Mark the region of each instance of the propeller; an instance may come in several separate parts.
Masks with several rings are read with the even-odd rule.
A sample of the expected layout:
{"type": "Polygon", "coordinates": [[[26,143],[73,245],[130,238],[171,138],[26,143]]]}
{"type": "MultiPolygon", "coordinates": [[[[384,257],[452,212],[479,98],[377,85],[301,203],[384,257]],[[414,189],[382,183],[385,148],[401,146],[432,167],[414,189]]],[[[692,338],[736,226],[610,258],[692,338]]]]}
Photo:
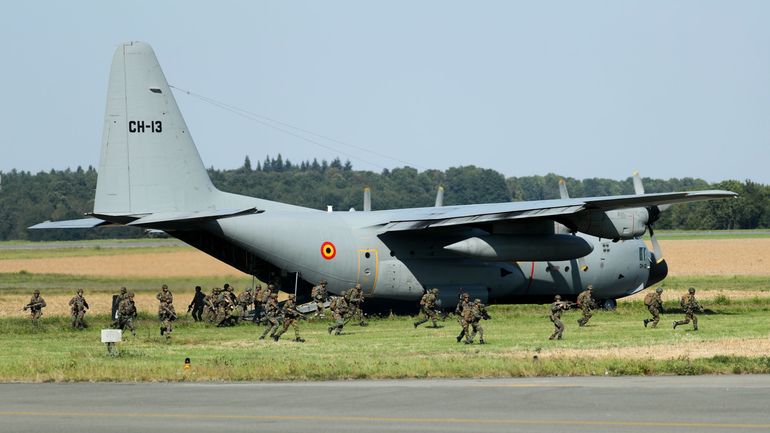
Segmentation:
{"type": "MultiPolygon", "coordinates": [[[[654,255],[657,263],[664,262],[662,250],[653,230],[653,225],[660,217],[661,212],[666,210],[671,206],[667,203],[666,205],[652,206],[647,207],[648,215],[648,220],[646,224],[650,237],[653,248],[654,255]]],[[[641,177],[639,172],[634,172],[632,177],[635,195],[643,195],[645,192],[641,177]]]]}

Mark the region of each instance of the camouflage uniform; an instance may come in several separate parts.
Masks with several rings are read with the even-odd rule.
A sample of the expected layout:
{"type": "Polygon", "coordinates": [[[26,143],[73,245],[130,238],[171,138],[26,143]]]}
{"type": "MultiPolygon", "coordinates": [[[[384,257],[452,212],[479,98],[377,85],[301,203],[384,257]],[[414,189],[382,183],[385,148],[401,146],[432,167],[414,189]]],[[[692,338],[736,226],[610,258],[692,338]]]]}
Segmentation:
{"type": "Polygon", "coordinates": [[[46,303],[44,299],[40,296],[40,290],[35,290],[30,300],[23,308],[23,310],[30,309],[30,314],[31,320],[34,325],[37,325],[40,317],[42,316],[42,308],[46,307],[46,303]]]}
{"type": "Polygon", "coordinates": [[[204,309],[206,302],[206,294],[202,292],[202,288],[199,286],[195,286],[195,293],[193,298],[187,309],[188,312],[192,312],[192,316],[194,321],[198,322],[203,320],[203,315],[204,309]]]}
{"type": "Polygon", "coordinates": [[[466,344],[471,344],[473,341],[477,332],[479,333],[479,344],[485,344],[483,327],[480,325],[480,321],[489,317],[486,312],[485,305],[481,303],[481,299],[475,299],[473,304],[469,308],[470,312],[469,316],[470,320],[470,325],[472,328],[472,332],[468,335],[466,326],[466,344]]]}
{"type": "Polygon", "coordinates": [[[474,312],[473,303],[468,303],[468,305],[462,309],[462,314],[460,323],[462,328],[460,335],[465,337],[466,344],[468,344],[468,338],[470,334],[469,328],[473,320],[474,316],[474,312]]]}
{"type": "Polygon", "coordinates": [[[661,294],[663,289],[659,287],[653,292],[647,293],[644,299],[644,304],[647,306],[648,310],[652,315],[652,319],[644,319],[644,325],[646,328],[649,323],[652,323],[652,328],[656,328],[659,322],[660,318],[660,313],[662,310],[662,303],[661,294]]]}
{"type": "Polygon", "coordinates": [[[214,287],[210,295],[204,295],[204,302],[202,319],[210,323],[214,323],[216,316],[216,301],[219,296],[220,288],[214,287]]]}
{"type": "Polygon", "coordinates": [[[348,316],[352,318],[358,322],[360,326],[366,326],[367,324],[364,320],[363,312],[361,306],[364,301],[363,291],[360,284],[356,284],[353,288],[349,289],[347,298],[348,304],[349,309],[348,316]]]}
{"type": "Polygon", "coordinates": [[[347,294],[344,290],[339,297],[335,297],[332,301],[332,305],[331,307],[335,324],[328,327],[328,332],[331,333],[335,330],[334,335],[340,335],[343,329],[345,323],[345,319],[349,311],[347,302],[345,299],[345,295],[347,294]]]}
{"type": "Polygon", "coordinates": [[[265,338],[269,334],[269,338],[274,338],[275,332],[278,331],[279,325],[280,311],[277,299],[277,294],[271,294],[265,306],[265,318],[267,322],[267,325],[263,333],[259,338],[260,340],[265,338]]]}
{"type": "Polygon", "coordinates": [[[456,337],[456,341],[459,343],[463,338],[466,334],[467,328],[468,326],[463,324],[463,314],[465,310],[470,308],[472,304],[470,301],[468,293],[463,293],[458,303],[454,312],[458,319],[458,321],[462,327],[461,333],[456,337]]]}
{"type": "Polygon", "coordinates": [[[159,302],[159,308],[158,313],[159,321],[161,322],[160,331],[161,336],[165,336],[167,340],[170,340],[173,329],[172,326],[172,322],[177,319],[173,304],[173,295],[168,289],[167,285],[164,284],[161,291],[156,296],[159,302]]]}
{"type": "Polygon", "coordinates": [[[696,311],[704,312],[704,309],[698,302],[695,297],[695,289],[691,287],[688,290],[688,294],[682,296],[680,303],[685,312],[685,319],[683,320],[673,322],[673,327],[675,330],[677,326],[687,324],[691,321],[693,322],[693,330],[698,330],[698,320],[695,314],[696,311]]]}
{"type": "Polygon", "coordinates": [[[69,304],[71,308],[72,327],[76,329],[83,329],[88,327],[84,320],[84,316],[89,306],[87,302],[83,296],[83,290],[78,288],[76,296],[70,299],[69,304]]]}
{"type": "Polygon", "coordinates": [[[261,285],[257,284],[254,291],[253,302],[254,309],[254,313],[253,322],[258,324],[260,320],[260,315],[262,311],[262,306],[261,297],[263,293],[263,289],[261,285]]]}
{"type": "Polygon", "coordinates": [[[437,328],[437,315],[435,310],[436,308],[438,297],[438,289],[434,288],[424,294],[420,301],[421,312],[424,316],[422,320],[413,323],[415,328],[431,319],[433,328],[437,328]]]}
{"type": "Polygon", "coordinates": [[[248,312],[248,307],[253,303],[254,299],[251,288],[246,288],[245,291],[238,295],[237,300],[237,305],[238,319],[244,320],[248,312]]]}
{"type": "Polygon", "coordinates": [[[554,331],[549,338],[550,340],[557,339],[562,339],[562,334],[564,330],[564,325],[561,320],[561,316],[562,312],[567,310],[571,308],[570,303],[562,301],[560,295],[556,295],[553,302],[550,307],[550,312],[549,317],[555,327],[554,331]]]}
{"type": "Polygon", "coordinates": [[[137,314],[136,306],[135,306],[133,293],[127,293],[125,297],[120,302],[117,313],[118,328],[122,330],[129,329],[134,337],[136,336],[135,328],[133,321],[137,314]]]}
{"type": "Polygon", "coordinates": [[[303,315],[296,309],[295,299],[295,295],[290,294],[287,301],[284,304],[282,309],[283,317],[283,324],[282,329],[273,336],[274,341],[278,341],[283,334],[287,331],[290,326],[294,327],[295,337],[293,341],[300,342],[306,341],[299,336],[299,327],[298,322],[303,315]]]}
{"type": "Polygon", "coordinates": [[[328,284],[326,280],[321,280],[319,285],[313,287],[311,291],[311,296],[316,305],[316,314],[313,316],[317,318],[323,317],[324,313],[324,304],[328,297],[328,292],[326,288],[327,284],[328,284]]]}
{"type": "Polygon", "coordinates": [[[231,288],[227,285],[220,293],[216,301],[216,318],[214,320],[218,327],[227,326],[229,325],[231,311],[234,306],[231,294],[231,288]]]}
{"type": "Polygon", "coordinates": [[[582,316],[577,322],[581,327],[585,326],[592,316],[591,309],[595,307],[595,302],[592,296],[592,287],[593,286],[589,285],[586,290],[580,293],[577,298],[577,305],[581,308],[582,312],[582,316]]]}

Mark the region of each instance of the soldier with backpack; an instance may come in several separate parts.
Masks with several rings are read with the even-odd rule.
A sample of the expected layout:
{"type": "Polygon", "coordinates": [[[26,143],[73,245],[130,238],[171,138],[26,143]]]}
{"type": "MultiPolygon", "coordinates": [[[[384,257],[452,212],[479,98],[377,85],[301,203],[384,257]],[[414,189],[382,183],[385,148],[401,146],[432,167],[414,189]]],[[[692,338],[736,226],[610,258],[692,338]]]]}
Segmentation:
{"type": "Polygon", "coordinates": [[[683,320],[673,322],[673,327],[675,330],[678,325],[688,324],[691,320],[693,323],[693,330],[698,331],[698,320],[695,314],[696,311],[703,312],[704,310],[695,297],[695,288],[690,287],[687,294],[683,295],[680,300],[680,305],[685,313],[685,319],[683,320]]]}
{"type": "Polygon", "coordinates": [[[663,291],[662,287],[658,287],[654,292],[647,293],[644,299],[644,303],[648,310],[652,315],[652,319],[644,319],[644,325],[646,328],[650,322],[652,324],[651,328],[656,328],[659,322],[660,318],[660,314],[663,310],[662,306],[662,302],[661,295],[663,291]]]}

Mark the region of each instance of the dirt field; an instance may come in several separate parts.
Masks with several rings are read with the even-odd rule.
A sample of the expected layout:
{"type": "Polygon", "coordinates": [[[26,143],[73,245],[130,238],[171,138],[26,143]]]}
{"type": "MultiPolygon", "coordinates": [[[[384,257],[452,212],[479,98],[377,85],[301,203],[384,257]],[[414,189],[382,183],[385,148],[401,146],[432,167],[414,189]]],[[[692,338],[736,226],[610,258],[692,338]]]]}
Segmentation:
{"type": "Polygon", "coordinates": [[[172,277],[189,276],[193,277],[210,276],[245,276],[245,274],[218,260],[191,248],[180,251],[157,253],[114,255],[98,255],[90,256],[0,260],[0,273],[18,272],[24,270],[30,273],[49,273],[71,275],[105,276],[120,277],[172,277]]]}
{"type": "MultiPolygon", "coordinates": [[[[191,248],[162,253],[41,258],[21,260],[13,259],[0,261],[0,273],[25,271],[32,273],[54,273],[58,274],[123,277],[244,276],[241,272],[201,252],[191,248]]],[[[714,276],[737,275],[770,276],[770,238],[744,239],[676,240],[665,240],[660,242],[669,267],[669,276],[714,276]]]]}
{"type": "MultiPolygon", "coordinates": [[[[28,316],[30,312],[25,312],[18,310],[29,301],[30,295],[0,295],[0,317],[21,317],[28,316]]],[[[65,295],[48,295],[41,293],[47,305],[43,310],[45,316],[67,316],[71,313],[68,304],[74,293],[65,295]]],[[[86,316],[97,314],[109,314],[111,310],[111,296],[103,293],[90,295],[87,291],[84,295],[90,307],[86,316]]],[[[137,293],[134,298],[139,312],[145,312],[156,313],[158,303],[153,293],[137,293]]],[[[175,295],[174,300],[175,307],[180,315],[185,312],[187,306],[192,298],[192,293],[175,295]]]]}
{"type": "Polygon", "coordinates": [[[770,276],[770,238],[750,238],[748,239],[677,240],[660,241],[664,256],[669,266],[669,276],[726,276],[730,275],[755,276],[770,276]]]}

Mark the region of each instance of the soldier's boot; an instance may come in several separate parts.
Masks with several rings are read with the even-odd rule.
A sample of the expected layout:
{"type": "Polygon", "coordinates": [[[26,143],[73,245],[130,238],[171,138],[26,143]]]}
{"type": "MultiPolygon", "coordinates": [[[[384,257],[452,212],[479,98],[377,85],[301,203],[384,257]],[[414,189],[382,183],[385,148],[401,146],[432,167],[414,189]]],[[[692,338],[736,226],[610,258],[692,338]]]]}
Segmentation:
{"type": "Polygon", "coordinates": [[[480,344],[486,344],[485,340],[482,338],[480,338],[479,343],[480,344]]]}
{"type": "Polygon", "coordinates": [[[676,328],[678,324],[677,320],[676,322],[675,320],[673,323],[673,329],[677,329],[676,328]]]}
{"type": "Polygon", "coordinates": [[[304,339],[300,337],[297,337],[292,341],[297,342],[305,342],[305,340],[304,339]]]}
{"type": "Polygon", "coordinates": [[[359,323],[359,326],[366,327],[364,326],[368,326],[368,323],[363,320],[362,319],[359,323]]]}
{"type": "Polygon", "coordinates": [[[328,329],[327,328],[329,334],[331,334],[334,329],[334,326],[329,326],[328,329]]]}
{"type": "Polygon", "coordinates": [[[460,334],[456,337],[456,341],[459,343],[462,339],[464,335],[462,332],[461,334],[460,334]]]}
{"type": "Polygon", "coordinates": [[[165,332],[165,329],[162,325],[160,328],[160,335],[163,336],[165,332]]]}
{"type": "Polygon", "coordinates": [[[647,327],[650,320],[648,319],[644,319],[644,325],[645,329],[647,327]]]}
{"type": "Polygon", "coordinates": [[[694,331],[698,331],[698,325],[696,324],[694,324],[694,328],[693,329],[694,331]]]}
{"type": "Polygon", "coordinates": [[[427,319],[423,319],[413,323],[415,329],[416,328],[423,323],[427,322],[429,320],[427,319]]]}

